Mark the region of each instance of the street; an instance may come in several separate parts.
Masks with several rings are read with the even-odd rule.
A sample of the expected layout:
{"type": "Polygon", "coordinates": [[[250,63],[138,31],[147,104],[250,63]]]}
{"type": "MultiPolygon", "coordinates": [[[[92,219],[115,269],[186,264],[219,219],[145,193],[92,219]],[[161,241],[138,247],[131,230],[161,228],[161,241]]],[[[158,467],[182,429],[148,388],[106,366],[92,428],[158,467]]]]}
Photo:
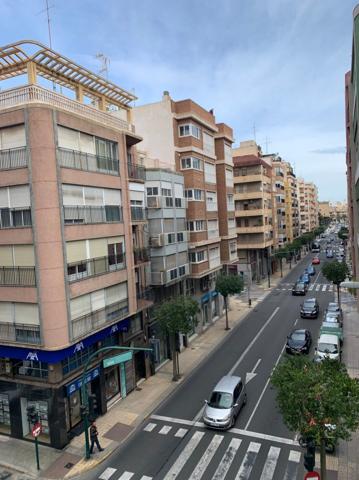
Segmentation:
{"type": "MultiPolygon", "coordinates": [[[[172,395],[163,402],[122,448],[97,469],[87,474],[85,478],[106,480],[153,479],[164,480],[177,479],[250,479],[254,480],[287,479],[302,479],[304,475],[303,462],[303,451],[296,442],[295,435],[286,428],[276,407],[275,393],[270,384],[270,376],[273,368],[282,356],[287,335],[295,328],[308,328],[314,337],[311,350],[313,354],[322,314],[328,303],[334,299],[333,286],[321,275],[321,265],[316,266],[316,273],[313,277],[306,298],[316,297],[320,305],[319,319],[300,319],[299,310],[304,297],[291,296],[291,286],[310,262],[314,254],[309,254],[293,268],[287,276],[231,333],[172,395]],[[247,378],[247,403],[241,411],[233,428],[226,432],[210,430],[204,427],[202,420],[203,400],[208,399],[213,388],[224,374],[232,374],[247,378]]],[[[337,478],[333,471],[328,478],[337,478]]],[[[325,256],[322,252],[320,257],[323,263],[325,256]]]]}

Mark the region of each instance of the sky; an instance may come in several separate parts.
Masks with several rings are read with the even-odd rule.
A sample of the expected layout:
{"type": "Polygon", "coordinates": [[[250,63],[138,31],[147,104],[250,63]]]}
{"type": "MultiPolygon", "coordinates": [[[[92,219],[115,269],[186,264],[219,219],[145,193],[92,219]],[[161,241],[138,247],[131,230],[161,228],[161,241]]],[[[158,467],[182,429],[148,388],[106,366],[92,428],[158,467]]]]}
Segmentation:
{"type": "MultiPolygon", "coordinates": [[[[109,79],[138,96],[137,105],[159,101],[166,89],[174,100],[190,98],[209,110],[213,107],[217,122],[225,122],[233,128],[236,146],[242,141],[255,138],[265,153],[277,153],[294,166],[296,174],[317,184],[320,200],[341,201],[346,200],[344,104],[344,75],[351,67],[352,11],[358,0],[133,0],[49,0],[53,49],[96,72],[102,68],[96,54],[100,52],[109,58],[109,79]]],[[[49,45],[45,0],[0,0],[0,46],[22,39],[33,39],[49,45]]]]}

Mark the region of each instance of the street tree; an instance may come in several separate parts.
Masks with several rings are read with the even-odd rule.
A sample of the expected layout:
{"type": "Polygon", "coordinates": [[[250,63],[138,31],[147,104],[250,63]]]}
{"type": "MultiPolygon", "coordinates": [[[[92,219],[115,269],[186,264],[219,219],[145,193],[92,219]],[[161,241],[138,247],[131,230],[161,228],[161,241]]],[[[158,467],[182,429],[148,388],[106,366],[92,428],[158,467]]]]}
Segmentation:
{"type": "Polygon", "coordinates": [[[349,440],[352,432],[356,431],[359,425],[359,382],[355,379],[350,377],[344,365],[334,360],[326,359],[318,363],[302,357],[296,356],[291,357],[287,356],[277,365],[272,374],[271,381],[276,389],[278,406],[283,416],[283,420],[290,430],[297,432],[308,441],[312,441],[320,448],[321,480],[326,480],[326,444],[330,438],[334,446],[339,439],[349,440]]]}
{"type": "Polygon", "coordinates": [[[338,237],[342,240],[347,240],[348,238],[348,233],[349,235],[348,228],[344,227],[341,227],[338,233],[338,237]]]}
{"type": "Polygon", "coordinates": [[[323,266],[322,271],[323,275],[337,287],[338,302],[340,307],[340,283],[344,281],[349,274],[349,270],[347,264],[344,262],[332,261],[334,262],[328,262],[323,266]]]}
{"type": "Polygon", "coordinates": [[[244,284],[242,279],[240,276],[231,274],[231,275],[222,274],[217,277],[215,290],[221,294],[224,298],[224,302],[226,315],[226,325],[225,330],[229,330],[228,319],[228,295],[239,294],[243,290],[244,284]]]}
{"type": "Polygon", "coordinates": [[[288,246],[283,246],[285,247],[281,247],[276,253],[275,251],[275,257],[279,259],[280,263],[280,265],[281,279],[283,276],[283,268],[282,264],[283,258],[288,258],[289,254],[289,250],[288,246]]]}
{"type": "Polygon", "coordinates": [[[176,296],[164,302],[157,307],[155,311],[161,330],[169,336],[170,340],[171,355],[173,362],[173,381],[177,381],[180,377],[179,370],[179,360],[176,345],[176,340],[179,334],[187,334],[191,332],[193,328],[198,323],[196,315],[199,310],[198,303],[190,297],[182,296],[176,296]]]}

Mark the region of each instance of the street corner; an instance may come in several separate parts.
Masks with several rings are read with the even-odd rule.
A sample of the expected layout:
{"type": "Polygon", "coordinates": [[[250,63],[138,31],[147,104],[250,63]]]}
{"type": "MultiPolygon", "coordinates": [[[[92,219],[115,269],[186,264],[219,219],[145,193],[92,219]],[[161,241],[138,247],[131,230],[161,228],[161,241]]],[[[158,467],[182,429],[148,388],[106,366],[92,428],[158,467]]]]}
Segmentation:
{"type": "Polygon", "coordinates": [[[73,478],[85,473],[90,470],[95,468],[103,462],[114,452],[118,445],[113,445],[108,447],[102,452],[98,452],[94,454],[88,460],[84,457],[71,467],[71,470],[63,476],[57,478],[61,478],[68,479],[73,478]]]}

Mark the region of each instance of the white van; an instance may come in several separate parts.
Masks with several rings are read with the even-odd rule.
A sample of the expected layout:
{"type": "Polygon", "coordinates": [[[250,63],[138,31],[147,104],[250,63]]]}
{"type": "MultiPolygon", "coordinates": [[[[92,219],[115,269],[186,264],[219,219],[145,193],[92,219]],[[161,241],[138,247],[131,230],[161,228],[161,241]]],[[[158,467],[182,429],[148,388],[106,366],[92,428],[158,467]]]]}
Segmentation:
{"type": "Polygon", "coordinates": [[[320,361],[327,357],[328,358],[340,361],[341,357],[340,342],[338,336],[329,334],[321,334],[318,340],[318,344],[316,349],[316,361],[320,361]]]}

